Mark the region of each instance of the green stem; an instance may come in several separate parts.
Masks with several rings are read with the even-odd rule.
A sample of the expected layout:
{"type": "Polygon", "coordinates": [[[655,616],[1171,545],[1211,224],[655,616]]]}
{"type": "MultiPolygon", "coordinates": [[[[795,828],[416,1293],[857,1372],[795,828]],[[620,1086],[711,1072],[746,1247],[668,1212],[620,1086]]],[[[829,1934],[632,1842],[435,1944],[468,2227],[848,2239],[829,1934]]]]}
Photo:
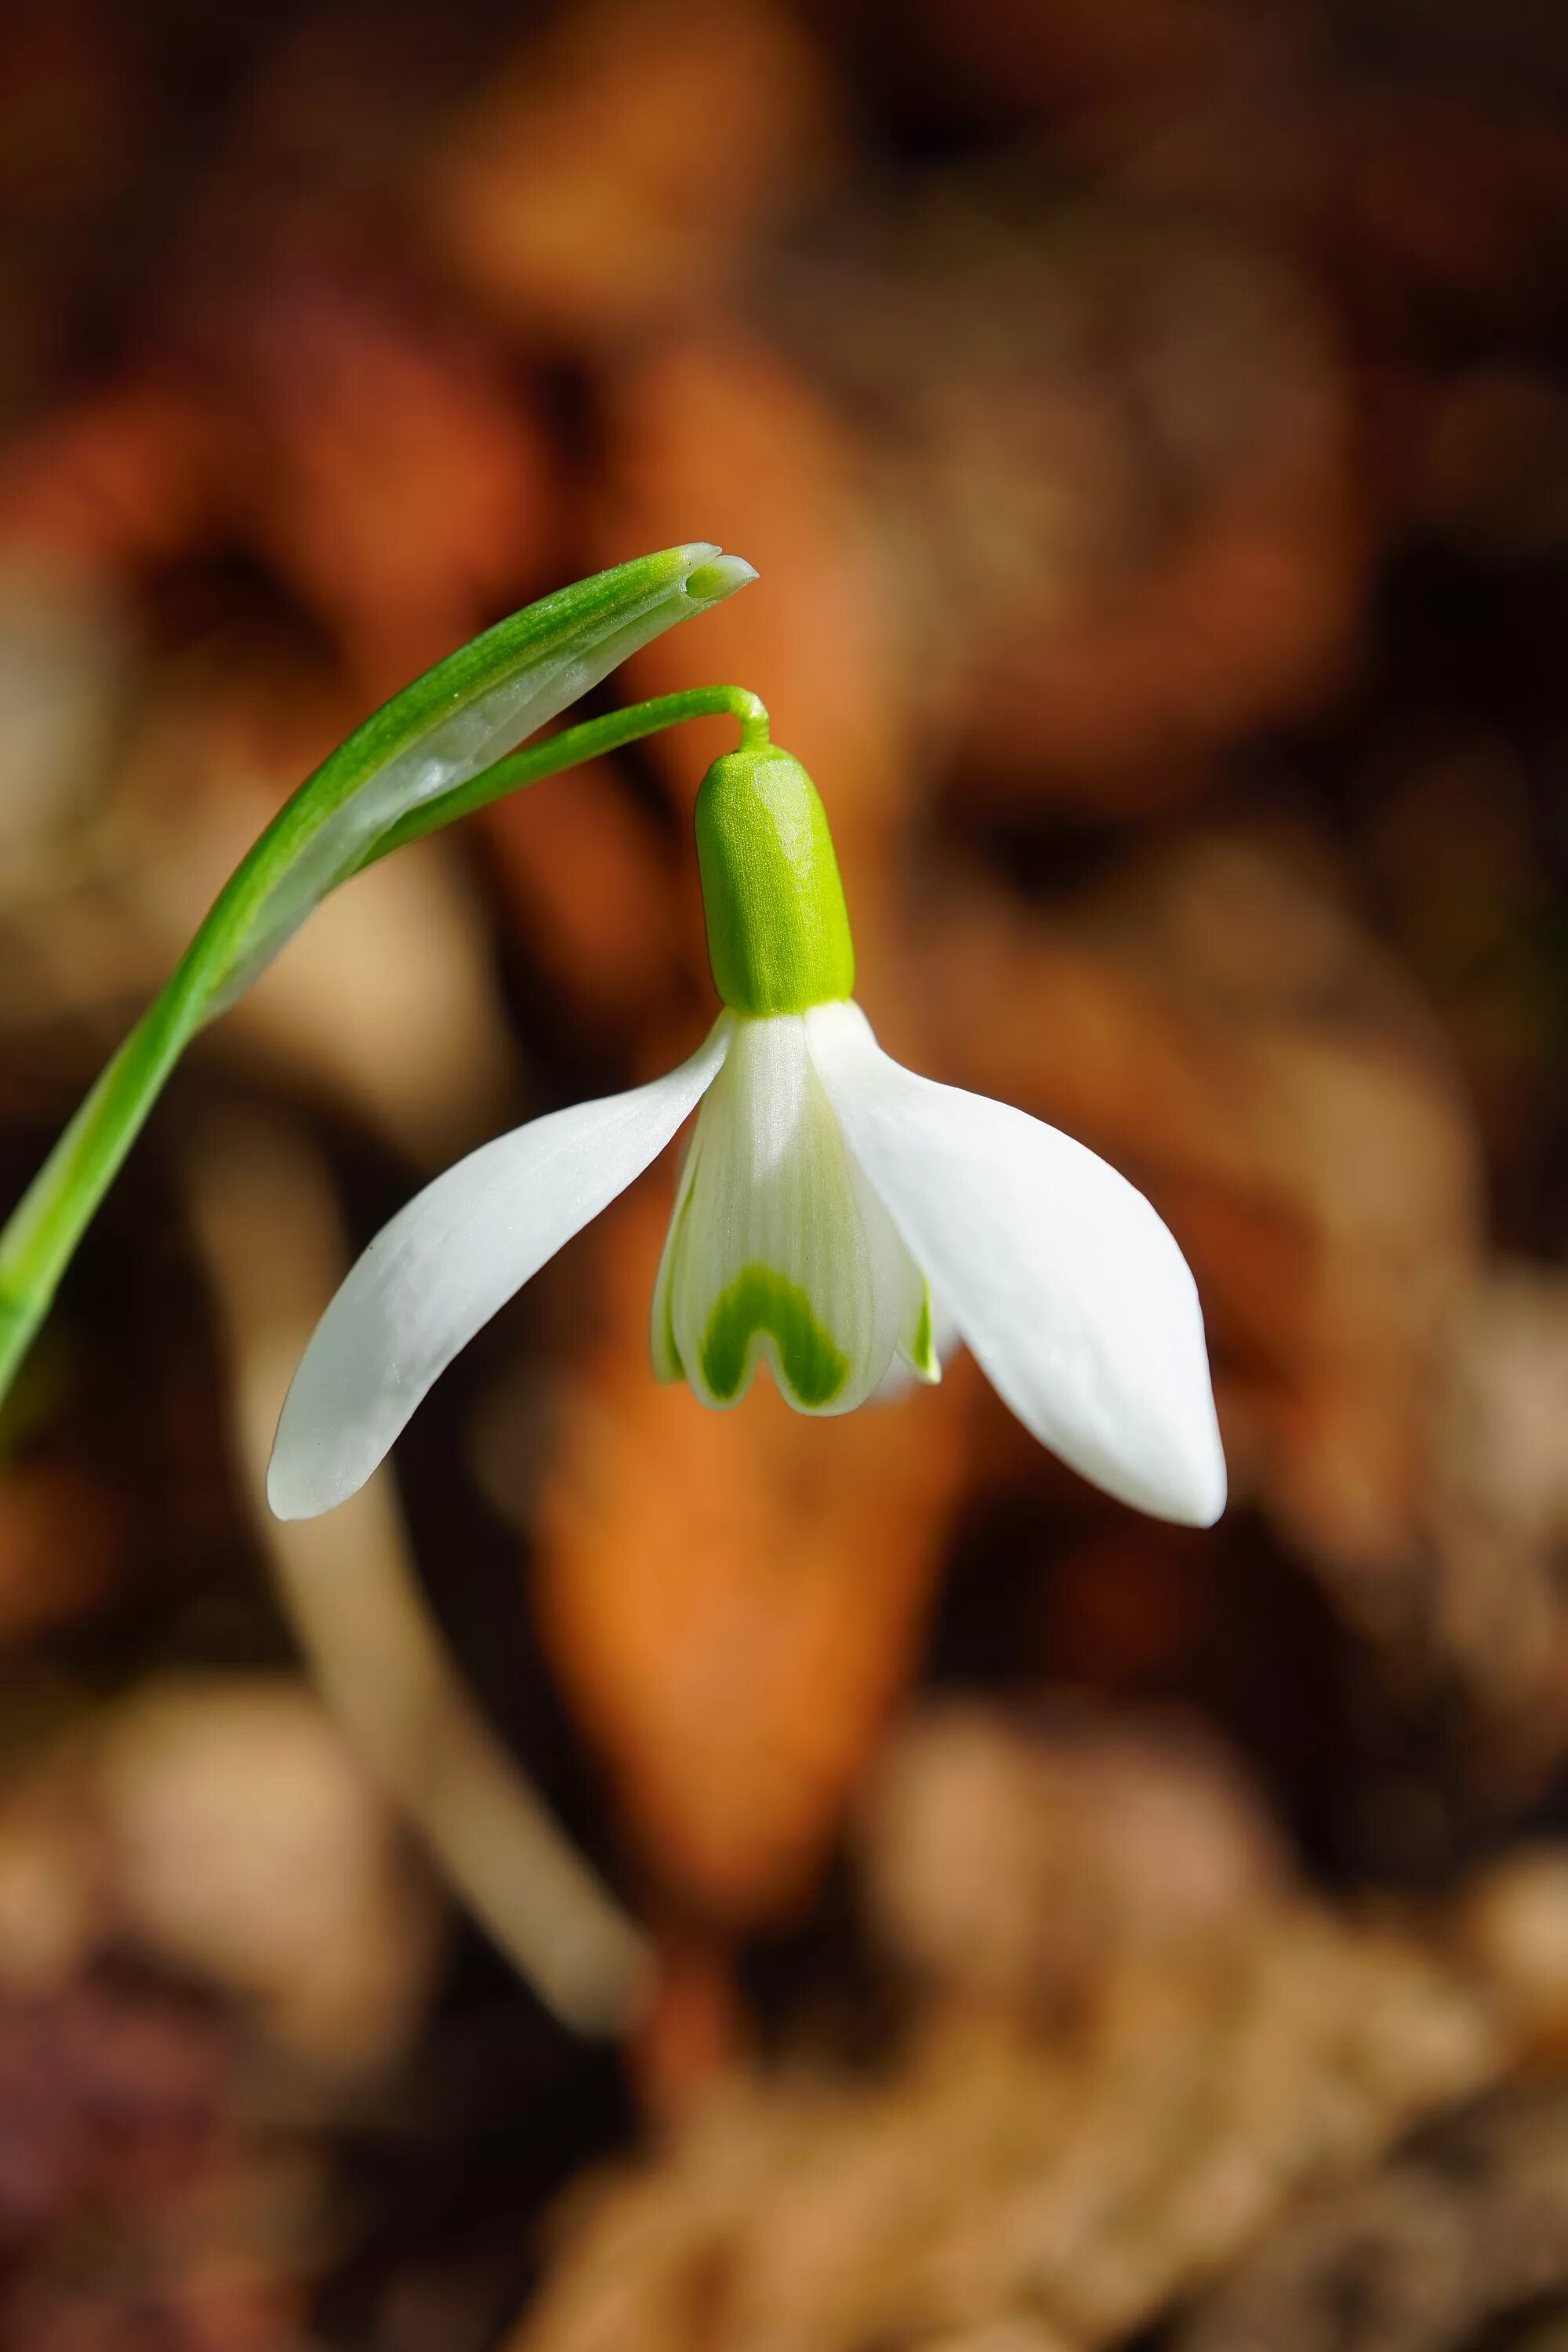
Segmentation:
{"type": "MultiPolygon", "coordinates": [[[[4,1398],[50,1305],[66,1266],[175,1065],[244,950],[247,922],[300,845],[292,802],[268,830],[226,886],[168,983],[104,1069],[0,1234],[0,1401],[4,1398]]],[[[739,720],[746,749],[767,743],[769,716],[758,697],[741,688],[721,685],[658,698],[582,724],[509,755],[457,788],[408,812],[376,840],[353,870],[361,871],[392,851],[512,792],[689,719],[728,715],[739,720]]]]}
{"type": "Polygon", "coordinates": [[[769,741],[769,714],[758,696],[740,687],[720,686],[683,691],[635,705],[581,724],[512,753],[450,792],[409,812],[377,840],[354,870],[361,871],[390,852],[509,793],[678,723],[704,717],[731,716],[741,723],[742,749],[762,748],[769,741]]]}

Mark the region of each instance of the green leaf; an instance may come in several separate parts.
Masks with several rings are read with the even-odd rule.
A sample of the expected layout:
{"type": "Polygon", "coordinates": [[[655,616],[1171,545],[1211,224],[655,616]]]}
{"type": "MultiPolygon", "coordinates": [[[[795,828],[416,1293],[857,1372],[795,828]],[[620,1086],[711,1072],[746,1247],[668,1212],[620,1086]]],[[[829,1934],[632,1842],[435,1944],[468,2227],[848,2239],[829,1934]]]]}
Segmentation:
{"type": "Polygon", "coordinates": [[[365,720],[301,787],[252,855],[259,866],[248,890],[237,888],[249,874],[250,859],[234,879],[236,930],[226,942],[227,965],[214,981],[209,1013],[215,1014],[241,994],[321,899],[374,856],[376,845],[396,824],[460,788],[601,681],[618,664],[676,623],[710,608],[756,576],[749,563],[700,542],[662,551],[581,581],[511,615],[432,668],[365,720]]]}
{"type": "Polygon", "coordinates": [[[572,730],[521,755],[501,756],[673,624],[710,609],[756,576],[749,563],[700,541],[655,553],[579,582],[512,614],[426,673],[366,719],[296,792],[230,878],[166,986],[104,1071],[0,1234],[0,1398],[4,1397],[77,1244],[190,1037],[239,996],[325,896],[378,856],[516,786],[700,709],[733,709],[749,740],[766,724],[755,698],[735,688],[700,689],[572,730]]]}

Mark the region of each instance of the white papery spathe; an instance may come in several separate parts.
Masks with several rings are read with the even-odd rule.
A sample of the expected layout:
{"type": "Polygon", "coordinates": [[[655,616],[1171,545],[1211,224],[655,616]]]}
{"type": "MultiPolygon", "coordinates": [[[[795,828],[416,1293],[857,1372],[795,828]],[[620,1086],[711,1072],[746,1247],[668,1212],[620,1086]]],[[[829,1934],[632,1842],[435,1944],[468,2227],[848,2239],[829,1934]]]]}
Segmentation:
{"type": "Polygon", "coordinates": [[[346,1498],[374,1470],[440,1370],[513,1292],[647,1167],[702,1101],[655,1294],[654,1366],[666,1378],[685,1374],[704,1402],[735,1402],[763,1361],[800,1410],[842,1412],[909,1370],[937,1377],[931,1325],[951,1324],[1024,1425],[1082,1475],[1127,1503],[1181,1524],[1211,1525],[1225,1507],[1226,1477],[1195,1286],[1175,1241],[1142,1194],[1089,1150],[1014,1108],[915,1076],[883,1054],[858,1006],[846,1002],[761,1019],[726,1012],[691,1059],[649,1087],[545,1117],[472,1154],[411,1202],[361,1257],[316,1330],[286,1402],[269,1472],[268,1498],[279,1517],[312,1516],[346,1498]]]}

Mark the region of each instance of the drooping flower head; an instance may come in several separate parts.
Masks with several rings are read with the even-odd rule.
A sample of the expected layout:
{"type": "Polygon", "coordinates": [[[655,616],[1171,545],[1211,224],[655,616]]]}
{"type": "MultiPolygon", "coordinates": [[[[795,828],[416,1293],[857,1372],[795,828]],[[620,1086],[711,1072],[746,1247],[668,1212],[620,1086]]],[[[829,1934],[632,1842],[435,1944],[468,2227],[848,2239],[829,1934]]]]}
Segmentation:
{"type": "Polygon", "coordinates": [[[295,1375],[278,1433],[268,1491],[279,1517],[310,1517],[347,1497],[374,1469],[434,1380],[471,1336],[568,1239],[630,1183],[699,1110],[652,1300],[653,1366],[712,1407],[737,1404],[763,1364],[789,1402],[804,1413],[841,1413],[895,1386],[940,1380],[942,1338],[964,1340],[1004,1400],[1039,1440],[1110,1494],[1160,1517],[1205,1526],[1224,1508],[1226,1479],[1195,1285],[1174,1241],[1145,1198],[1090,1150],[1018,1109],[911,1074],[881,1051],[854,998],[854,957],[844,894],[822,801],[798,761],[754,740],[708,771],[695,816],[711,971],[724,1010],[693,1056],[652,1085],[543,1117],[476,1151],[426,1188],[370,1244],[329,1307],[295,1375]]]}

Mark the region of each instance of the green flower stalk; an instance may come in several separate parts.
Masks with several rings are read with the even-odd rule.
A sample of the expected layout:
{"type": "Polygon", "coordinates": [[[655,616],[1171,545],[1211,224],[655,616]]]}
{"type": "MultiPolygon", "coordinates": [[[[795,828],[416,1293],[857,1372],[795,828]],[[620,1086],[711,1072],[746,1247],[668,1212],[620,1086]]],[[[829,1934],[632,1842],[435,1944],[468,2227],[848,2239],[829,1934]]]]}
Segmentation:
{"type": "Polygon", "coordinates": [[[187,1044],[250,984],[326,895],[384,855],[493,799],[686,718],[729,711],[742,721],[743,742],[766,728],[762,704],[743,689],[721,687],[671,696],[584,724],[507,758],[496,756],[542,727],[668,627],[712,608],[756,576],[752,566],[706,542],[653,554],[578,583],[508,618],[426,673],[360,726],[292,796],[226,885],[168,983],[100,1076],[0,1235],[0,1398],[7,1391],[80,1238],[187,1044]]]}

